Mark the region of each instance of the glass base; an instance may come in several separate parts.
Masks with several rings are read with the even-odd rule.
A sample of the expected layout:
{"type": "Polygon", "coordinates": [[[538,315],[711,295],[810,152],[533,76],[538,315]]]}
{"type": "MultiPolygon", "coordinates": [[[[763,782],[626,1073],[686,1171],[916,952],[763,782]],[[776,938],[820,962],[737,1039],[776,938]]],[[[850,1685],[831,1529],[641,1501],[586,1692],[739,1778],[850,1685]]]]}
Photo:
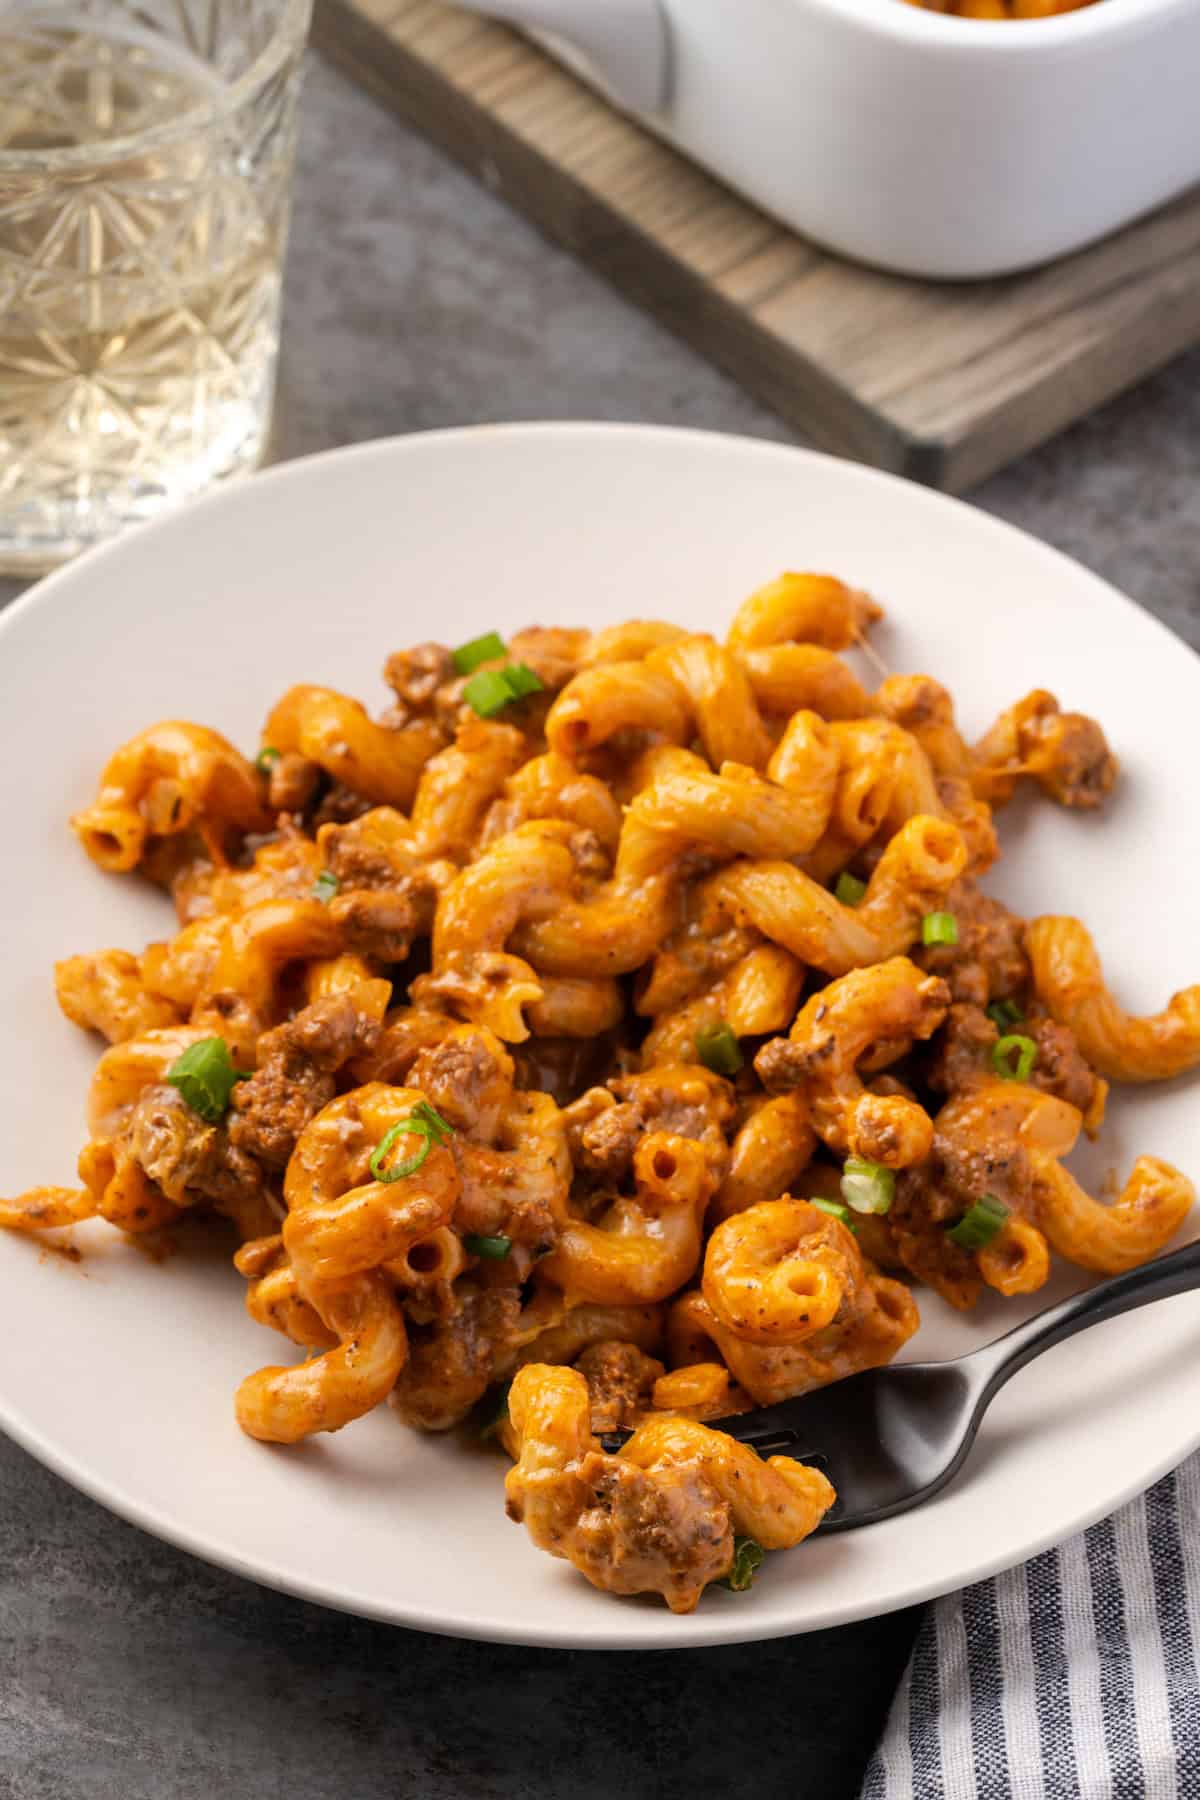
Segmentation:
{"type": "Polygon", "coordinates": [[[131,483],[106,491],[89,482],[87,495],[74,500],[60,499],[51,509],[40,505],[36,525],[12,519],[4,502],[0,499],[0,576],[34,578],[50,573],[97,544],[110,540],[128,527],[154,519],[212,488],[245,478],[270,459],[273,436],[269,419],[230,451],[227,443],[214,447],[214,455],[173,471],[152,486],[143,485],[139,491],[131,483]]]}

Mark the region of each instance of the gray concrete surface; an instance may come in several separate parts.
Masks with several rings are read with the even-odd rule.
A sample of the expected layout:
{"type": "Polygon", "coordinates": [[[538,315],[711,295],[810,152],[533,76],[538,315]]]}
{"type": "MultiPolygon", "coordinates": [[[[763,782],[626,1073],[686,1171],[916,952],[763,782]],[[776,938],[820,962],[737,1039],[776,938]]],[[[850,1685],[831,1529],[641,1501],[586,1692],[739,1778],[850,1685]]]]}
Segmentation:
{"type": "MultiPolygon", "coordinates": [[[[911,1638],[913,1615],[762,1646],[642,1657],[532,1652],[439,1640],[343,1618],[264,1591],[140,1536],[0,1440],[0,1795],[13,1800],[215,1800],[251,1794],[266,1800],[598,1800],[743,1794],[833,1800],[852,1794],[911,1638]]],[[[279,451],[286,457],[418,427],[517,417],[638,418],[786,439],[785,428],[321,65],[313,66],[307,96],[289,277],[279,451]]],[[[1191,356],[988,484],[975,499],[1081,558],[1200,645],[1200,356],[1191,356]]]]}

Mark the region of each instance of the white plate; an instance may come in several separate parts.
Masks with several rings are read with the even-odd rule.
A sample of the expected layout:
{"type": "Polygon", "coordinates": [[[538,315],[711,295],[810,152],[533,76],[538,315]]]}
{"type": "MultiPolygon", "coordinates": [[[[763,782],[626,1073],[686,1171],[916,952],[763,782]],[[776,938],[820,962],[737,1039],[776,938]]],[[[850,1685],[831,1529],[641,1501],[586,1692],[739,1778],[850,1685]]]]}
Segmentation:
{"type": "MultiPolygon", "coordinates": [[[[720,631],[748,590],[786,566],[832,569],[874,591],[890,610],[878,644],[894,669],[930,669],[951,683],[971,731],[1034,684],[1103,719],[1125,767],[1117,799],[1102,819],[1072,817],[1047,804],[1014,812],[998,889],[1023,910],[1081,911],[1133,1007],[1155,1007],[1198,972],[1197,855],[1191,836],[1200,663],[1165,630],[1079,566],[965,505],[844,462],[760,443],[646,428],[519,426],[411,437],[294,463],[140,531],[51,578],[0,618],[0,942],[0,1186],[10,1192],[40,1181],[71,1182],[95,1048],[57,1013],[49,977],[52,960],[77,948],[141,944],[171,928],[163,899],[89,866],[66,827],[110,749],[142,725],[172,714],[209,722],[251,748],[271,700],[295,680],[342,686],[378,704],[385,652],[431,634],[451,642],[526,622],[595,624],[642,614],[720,631]]],[[[919,1600],[1010,1565],[1108,1511],[1182,1458],[1200,1439],[1193,1370],[1200,1352],[1200,1296],[1180,1297],[1098,1328],[1036,1361],[997,1400],[963,1476],[918,1513],[776,1557],[751,1595],[709,1594],[692,1617],[595,1593],[568,1566],[538,1553],[502,1513],[501,1461],[406,1432],[387,1411],[297,1450],[265,1449],[238,1434],[230,1398],[243,1373],[279,1355],[279,1340],[244,1317],[239,1280],[220,1263],[155,1265],[94,1225],[80,1267],[0,1233],[0,1425],[78,1487],[138,1525],[233,1570],[317,1601],[425,1629],[545,1645],[662,1647],[752,1639],[836,1624],[919,1600]]],[[[1200,1174],[1194,1091],[1175,1086],[1119,1096],[1095,1169],[1152,1151],[1200,1174]]],[[[964,1320],[923,1296],[922,1356],[955,1354],[1017,1322],[1023,1307],[993,1300],[964,1320]]]]}

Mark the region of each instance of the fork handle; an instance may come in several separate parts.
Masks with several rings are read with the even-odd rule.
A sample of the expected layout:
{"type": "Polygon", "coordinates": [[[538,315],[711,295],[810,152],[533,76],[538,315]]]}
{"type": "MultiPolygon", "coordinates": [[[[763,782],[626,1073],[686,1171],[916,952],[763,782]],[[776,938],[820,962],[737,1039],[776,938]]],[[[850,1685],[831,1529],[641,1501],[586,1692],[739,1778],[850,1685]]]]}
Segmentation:
{"type": "Polygon", "coordinates": [[[1200,1240],[1084,1291],[1035,1316],[962,1360],[973,1365],[982,1382],[984,1402],[1017,1372],[1044,1351],[1094,1325],[1150,1303],[1200,1288],[1200,1240]]]}

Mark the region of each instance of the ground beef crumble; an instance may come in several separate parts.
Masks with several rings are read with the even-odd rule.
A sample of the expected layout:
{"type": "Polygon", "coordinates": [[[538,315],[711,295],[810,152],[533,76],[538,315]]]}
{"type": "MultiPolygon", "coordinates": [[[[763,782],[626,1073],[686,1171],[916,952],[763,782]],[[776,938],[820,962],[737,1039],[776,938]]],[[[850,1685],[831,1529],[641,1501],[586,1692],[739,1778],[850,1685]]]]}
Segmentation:
{"type": "Polygon", "coordinates": [[[315,1001],[284,1024],[263,1035],[258,1042],[258,1071],[234,1088],[228,1127],[229,1139],[234,1148],[255,1158],[265,1169],[284,1169],[302,1129],[337,1093],[336,1075],[352,1057],[369,1052],[377,1041],[380,1027],[357,1011],[349,995],[337,994],[315,1001]]]}

